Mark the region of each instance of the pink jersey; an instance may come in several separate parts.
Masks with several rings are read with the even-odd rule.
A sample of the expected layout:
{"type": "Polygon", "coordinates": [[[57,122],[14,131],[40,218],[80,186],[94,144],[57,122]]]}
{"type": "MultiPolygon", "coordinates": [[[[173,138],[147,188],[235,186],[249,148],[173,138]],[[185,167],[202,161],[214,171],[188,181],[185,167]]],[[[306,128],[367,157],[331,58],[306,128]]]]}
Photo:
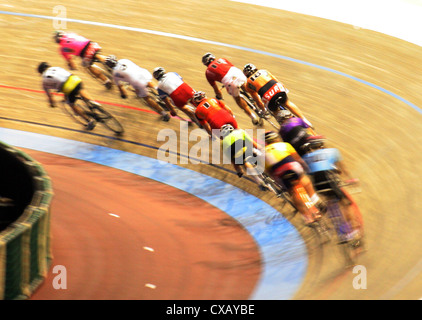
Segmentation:
{"type": "Polygon", "coordinates": [[[72,33],[67,33],[61,38],[60,43],[60,52],[64,57],[67,61],[68,60],[70,59],[72,55],[79,56],[80,56],[83,50],[88,44],[90,40],[86,38],[76,34],[72,33]]]}
{"type": "Polygon", "coordinates": [[[210,63],[207,68],[206,73],[206,78],[211,85],[214,85],[216,81],[221,82],[224,77],[228,72],[234,65],[228,61],[229,60],[223,58],[219,58],[210,63]]]}

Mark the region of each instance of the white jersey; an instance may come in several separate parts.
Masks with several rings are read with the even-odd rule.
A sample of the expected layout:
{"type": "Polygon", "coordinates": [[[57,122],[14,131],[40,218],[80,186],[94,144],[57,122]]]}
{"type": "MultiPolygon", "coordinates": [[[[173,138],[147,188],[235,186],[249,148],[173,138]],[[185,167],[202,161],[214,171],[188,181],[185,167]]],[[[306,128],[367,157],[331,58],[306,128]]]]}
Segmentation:
{"type": "Polygon", "coordinates": [[[55,90],[59,91],[62,87],[64,83],[68,80],[71,75],[72,74],[68,71],[60,67],[51,67],[44,71],[42,75],[42,82],[44,90],[50,89],[51,90],[55,90]]]}
{"type": "Polygon", "coordinates": [[[113,70],[113,75],[114,81],[118,84],[122,83],[127,83],[133,87],[136,91],[139,97],[144,97],[148,95],[147,88],[148,83],[152,80],[152,75],[149,71],[145,69],[140,67],[131,61],[127,59],[120,59],[117,63],[113,70]]]}
{"type": "Polygon", "coordinates": [[[181,86],[184,82],[179,74],[175,72],[169,72],[164,75],[160,80],[158,84],[158,89],[170,96],[175,90],[181,86]]]}

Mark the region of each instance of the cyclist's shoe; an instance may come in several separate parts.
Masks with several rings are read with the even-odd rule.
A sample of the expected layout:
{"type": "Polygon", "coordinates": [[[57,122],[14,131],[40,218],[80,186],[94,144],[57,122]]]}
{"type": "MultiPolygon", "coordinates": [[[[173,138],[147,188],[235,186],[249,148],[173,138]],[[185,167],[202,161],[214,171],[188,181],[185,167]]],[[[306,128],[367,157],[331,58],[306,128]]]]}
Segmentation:
{"type": "Polygon", "coordinates": [[[259,118],[257,117],[253,114],[252,113],[252,117],[251,120],[252,118],[252,122],[254,125],[258,125],[259,123],[259,118]]]}
{"type": "Polygon", "coordinates": [[[110,80],[107,80],[104,84],[104,85],[108,91],[109,90],[112,89],[113,84],[112,83],[110,80]]]}
{"type": "Polygon", "coordinates": [[[169,121],[171,117],[170,114],[169,114],[165,112],[164,111],[161,115],[163,121],[167,122],[169,121]]]}
{"type": "Polygon", "coordinates": [[[339,244],[349,243],[353,245],[354,246],[358,247],[360,242],[360,238],[359,231],[357,230],[355,230],[345,234],[342,234],[339,240],[339,244]]]}
{"type": "Polygon", "coordinates": [[[87,125],[86,124],[86,128],[89,132],[90,131],[94,129],[96,125],[96,121],[92,119],[92,121],[91,119],[87,125]]]}

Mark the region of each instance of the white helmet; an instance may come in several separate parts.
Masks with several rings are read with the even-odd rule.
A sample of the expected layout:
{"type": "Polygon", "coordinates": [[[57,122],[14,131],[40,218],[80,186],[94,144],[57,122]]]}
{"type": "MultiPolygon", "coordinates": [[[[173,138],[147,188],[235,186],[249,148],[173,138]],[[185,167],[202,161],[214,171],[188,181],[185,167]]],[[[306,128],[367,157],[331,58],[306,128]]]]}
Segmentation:
{"type": "Polygon", "coordinates": [[[234,127],[230,124],[224,124],[220,129],[220,136],[224,138],[225,137],[230,134],[230,133],[234,131],[234,127]]]}

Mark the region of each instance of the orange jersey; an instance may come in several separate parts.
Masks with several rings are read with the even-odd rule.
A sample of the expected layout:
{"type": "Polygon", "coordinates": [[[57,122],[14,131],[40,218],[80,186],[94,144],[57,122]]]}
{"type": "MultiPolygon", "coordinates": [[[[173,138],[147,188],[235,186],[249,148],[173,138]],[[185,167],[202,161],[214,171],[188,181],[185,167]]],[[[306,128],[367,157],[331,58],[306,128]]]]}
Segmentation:
{"type": "Polygon", "coordinates": [[[236,121],[232,115],[224,108],[224,102],[218,100],[213,98],[207,98],[200,102],[196,109],[195,114],[201,124],[208,123],[211,129],[220,129],[222,125],[226,124],[230,124],[236,129],[238,126],[236,121]]]}
{"type": "Polygon", "coordinates": [[[222,102],[216,99],[212,98],[207,98],[200,102],[200,103],[197,107],[195,113],[198,119],[207,121],[210,119],[221,110],[225,108],[222,107],[222,102]]]}
{"type": "Polygon", "coordinates": [[[259,70],[247,79],[246,88],[248,92],[254,92],[258,93],[260,97],[265,99],[265,100],[269,101],[274,94],[274,93],[282,91],[288,92],[288,91],[281,82],[280,82],[269,72],[265,70],[259,70]]]}

